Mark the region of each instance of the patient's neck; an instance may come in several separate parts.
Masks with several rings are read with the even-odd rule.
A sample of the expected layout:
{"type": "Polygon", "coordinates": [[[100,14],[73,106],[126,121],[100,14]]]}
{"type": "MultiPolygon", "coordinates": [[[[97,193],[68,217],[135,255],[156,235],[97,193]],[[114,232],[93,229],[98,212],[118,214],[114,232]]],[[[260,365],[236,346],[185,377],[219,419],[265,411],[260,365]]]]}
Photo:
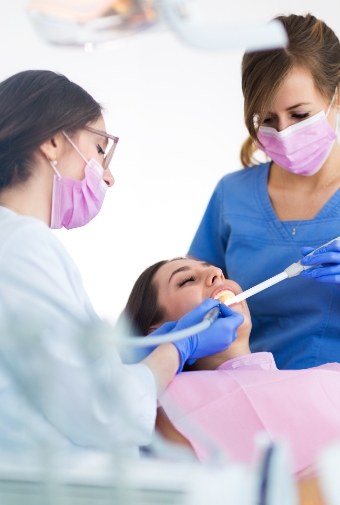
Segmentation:
{"type": "Polygon", "coordinates": [[[197,360],[189,369],[193,371],[198,370],[213,370],[217,368],[225,362],[229,360],[237,357],[246,355],[251,353],[249,346],[249,341],[244,342],[243,340],[236,339],[229,347],[228,349],[220,353],[197,360]]]}

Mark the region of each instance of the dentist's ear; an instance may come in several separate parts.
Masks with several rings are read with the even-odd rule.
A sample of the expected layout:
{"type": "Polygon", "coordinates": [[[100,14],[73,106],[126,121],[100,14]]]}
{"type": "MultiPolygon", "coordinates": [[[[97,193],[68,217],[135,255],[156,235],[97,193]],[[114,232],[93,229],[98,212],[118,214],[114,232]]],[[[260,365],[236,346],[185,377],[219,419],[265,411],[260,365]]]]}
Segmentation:
{"type": "Polygon", "coordinates": [[[58,159],[62,144],[63,141],[64,143],[64,139],[63,135],[59,133],[49,139],[42,144],[40,145],[39,149],[42,154],[49,160],[54,160],[58,159]]]}

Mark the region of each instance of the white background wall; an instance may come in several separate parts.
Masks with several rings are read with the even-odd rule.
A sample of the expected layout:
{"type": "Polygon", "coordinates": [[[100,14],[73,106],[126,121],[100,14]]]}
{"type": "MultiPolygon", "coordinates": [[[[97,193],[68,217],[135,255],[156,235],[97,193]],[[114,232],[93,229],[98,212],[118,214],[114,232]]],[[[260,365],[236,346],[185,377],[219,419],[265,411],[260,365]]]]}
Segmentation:
{"type": "MultiPolygon", "coordinates": [[[[107,50],[89,54],[78,49],[60,48],[48,45],[39,38],[26,15],[27,0],[1,1],[0,28],[0,80],[18,71],[35,68],[50,69],[64,74],[85,88],[107,109],[106,118],[107,130],[121,138],[111,168],[117,183],[108,193],[102,211],[97,218],[84,228],[70,231],[62,230],[56,232],[79,266],[87,289],[95,307],[101,316],[114,321],[123,307],[133,283],[141,271],[150,264],[161,259],[185,254],[214,186],[222,175],[240,168],[239,149],[246,134],[243,121],[240,68],[242,50],[213,53],[187,47],[170,32],[160,31],[136,36],[118,41],[107,50]]],[[[232,0],[205,0],[206,4],[218,6],[218,20],[227,23],[260,20],[266,21],[279,14],[311,12],[325,21],[340,35],[340,3],[333,0],[286,0],[238,0],[236,5],[232,0]]]]}

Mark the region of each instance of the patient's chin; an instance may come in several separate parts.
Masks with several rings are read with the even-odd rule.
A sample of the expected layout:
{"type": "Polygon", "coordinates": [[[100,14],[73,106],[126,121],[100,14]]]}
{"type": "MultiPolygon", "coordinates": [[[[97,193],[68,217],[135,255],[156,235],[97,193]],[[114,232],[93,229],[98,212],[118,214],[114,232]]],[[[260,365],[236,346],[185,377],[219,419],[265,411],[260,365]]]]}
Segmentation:
{"type": "Polygon", "coordinates": [[[237,339],[234,341],[237,342],[249,343],[250,332],[252,328],[252,324],[249,310],[247,304],[242,302],[231,307],[234,311],[240,313],[244,318],[244,320],[237,330],[237,339]]]}
{"type": "Polygon", "coordinates": [[[245,320],[245,322],[238,328],[237,333],[237,339],[234,341],[240,342],[249,343],[249,339],[252,326],[251,322],[245,320]]]}

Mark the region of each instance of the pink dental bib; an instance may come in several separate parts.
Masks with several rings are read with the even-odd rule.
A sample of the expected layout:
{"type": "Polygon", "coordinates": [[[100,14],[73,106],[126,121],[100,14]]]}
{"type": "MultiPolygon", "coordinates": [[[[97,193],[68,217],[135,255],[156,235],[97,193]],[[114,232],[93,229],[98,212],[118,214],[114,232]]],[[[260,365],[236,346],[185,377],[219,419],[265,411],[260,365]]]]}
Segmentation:
{"type": "Polygon", "coordinates": [[[215,371],[184,372],[175,377],[159,401],[175,428],[191,442],[199,460],[206,461],[211,457],[214,447],[219,447],[232,461],[251,462],[255,454],[254,440],[259,431],[265,431],[273,441],[286,439],[290,447],[292,458],[292,473],[299,473],[314,464],[321,449],[336,440],[340,440],[340,364],[334,363],[303,370],[278,370],[271,353],[254,353],[227,361],[215,371]]]}

